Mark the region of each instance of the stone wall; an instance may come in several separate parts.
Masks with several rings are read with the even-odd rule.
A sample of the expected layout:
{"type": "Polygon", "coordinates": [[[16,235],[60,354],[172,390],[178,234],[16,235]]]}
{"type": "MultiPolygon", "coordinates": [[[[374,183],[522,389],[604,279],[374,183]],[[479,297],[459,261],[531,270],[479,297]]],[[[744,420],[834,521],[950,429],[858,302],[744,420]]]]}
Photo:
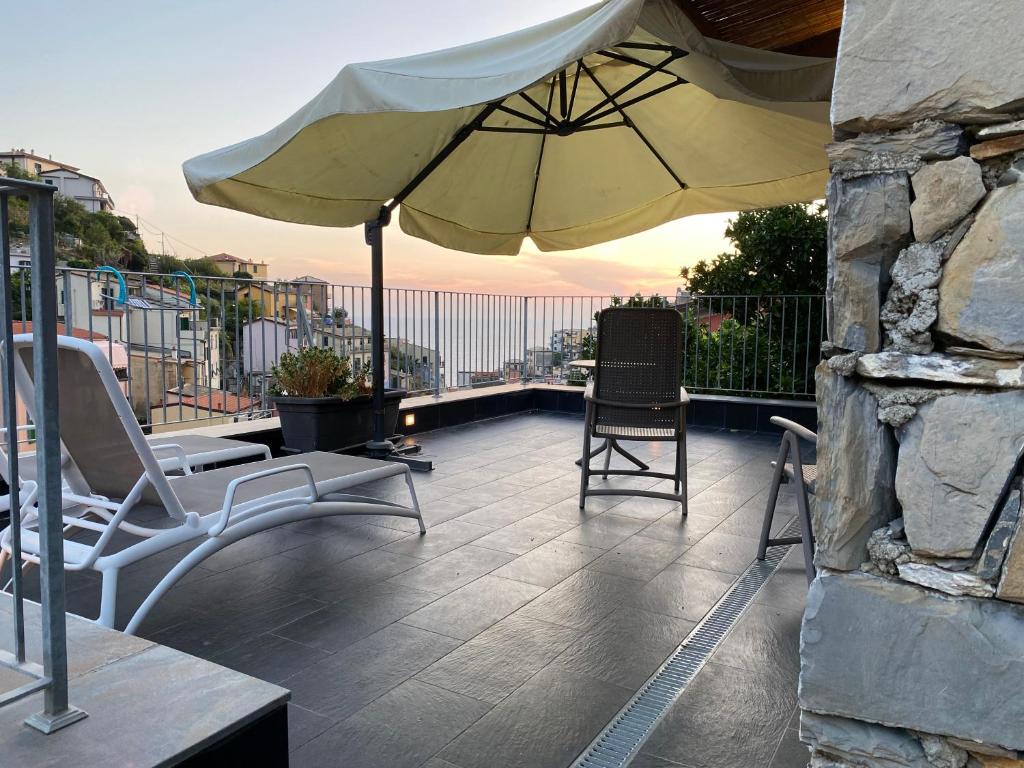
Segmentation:
{"type": "Polygon", "coordinates": [[[802,734],[816,767],[1024,768],[1024,533],[1018,484],[1005,505],[995,503],[1024,443],[1024,51],[1017,42],[1024,25],[1024,3],[847,0],[832,109],[835,140],[830,146],[828,323],[831,345],[817,372],[819,409],[818,490],[814,513],[819,575],[810,590],[801,639],[802,734]]]}

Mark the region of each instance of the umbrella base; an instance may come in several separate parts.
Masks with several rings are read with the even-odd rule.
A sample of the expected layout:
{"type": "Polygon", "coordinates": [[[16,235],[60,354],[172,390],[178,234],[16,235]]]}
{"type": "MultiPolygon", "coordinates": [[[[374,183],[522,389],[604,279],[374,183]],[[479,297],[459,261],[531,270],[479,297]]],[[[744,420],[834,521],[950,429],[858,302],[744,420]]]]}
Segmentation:
{"type": "Polygon", "coordinates": [[[387,461],[394,461],[404,463],[414,471],[421,471],[425,472],[433,470],[432,460],[419,458],[412,458],[413,454],[421,453],[422,447],[416,444],[404,444],[397,446],[389,440],[384,441],[370,441],[366,443],[366,450],[370,457],[387,461]]]}

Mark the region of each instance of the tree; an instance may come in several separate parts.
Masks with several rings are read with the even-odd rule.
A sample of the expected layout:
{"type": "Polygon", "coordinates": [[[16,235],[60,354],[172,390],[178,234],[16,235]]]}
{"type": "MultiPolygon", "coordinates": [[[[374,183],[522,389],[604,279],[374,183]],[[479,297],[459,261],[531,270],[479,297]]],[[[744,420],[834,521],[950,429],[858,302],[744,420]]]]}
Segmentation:
{"type": "Polygon", "coordinates": [[[253,278],[251,274],[243,270],[238,270],[233,273],[233,278],[237,279],[252,280],[253,278]]]}
{"type": "Polygon", "coordinates": [[[691,268],[683,268],[680,273],[692,293],[706,295],[744,295],[759,296],[783,294],[824,294],[827,269],[827,220],[823,206],[811,207],[794,204],[774,208],[743,212],[730,222],[724,234],[735,246],[735,253],[723,253],[710,262],[702,260],[691,268]]]}

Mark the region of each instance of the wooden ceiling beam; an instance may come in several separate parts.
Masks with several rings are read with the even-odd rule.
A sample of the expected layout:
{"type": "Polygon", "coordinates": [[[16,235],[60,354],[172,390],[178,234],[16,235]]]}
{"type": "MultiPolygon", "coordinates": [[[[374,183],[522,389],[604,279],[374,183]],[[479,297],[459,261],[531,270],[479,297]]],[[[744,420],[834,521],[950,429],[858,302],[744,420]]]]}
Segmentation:
{"type": "Polygon", "coordinates": [[[807,51],[807,55],[817,55],[834,56],[838,30],[842,19],[842,0],[674,0],[704,36],[748,46],[771,50],[807,51]]]}

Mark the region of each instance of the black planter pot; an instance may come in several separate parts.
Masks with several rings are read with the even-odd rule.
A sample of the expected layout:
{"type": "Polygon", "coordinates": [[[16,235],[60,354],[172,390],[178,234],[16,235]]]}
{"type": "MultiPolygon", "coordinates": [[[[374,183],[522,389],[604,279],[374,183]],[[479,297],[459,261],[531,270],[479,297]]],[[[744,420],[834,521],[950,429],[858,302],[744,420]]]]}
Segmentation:
{"type": "MultiPolygon", "coordinates": [[[[300,452],[321,451],[337,451],[358,448],[373,437],[373,421],[372,396],[364,395],[345,402],[337,398],[274,397],[273,401],[280,417],[284,444],[287,449],[300,452]]],[[[396,433],[400,402],[407,392],[403,390],[386,390],[385,395],[385,429],[387,438],[396,433]]]]}

